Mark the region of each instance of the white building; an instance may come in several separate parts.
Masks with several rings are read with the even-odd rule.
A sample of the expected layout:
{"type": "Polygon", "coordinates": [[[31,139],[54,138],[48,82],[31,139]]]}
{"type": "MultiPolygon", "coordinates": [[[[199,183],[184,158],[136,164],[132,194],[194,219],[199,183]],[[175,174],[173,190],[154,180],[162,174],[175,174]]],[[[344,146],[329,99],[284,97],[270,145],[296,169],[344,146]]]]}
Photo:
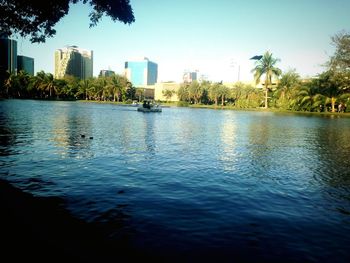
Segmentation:
{"type": "Polygon", "coordinates": [[[85,79],[92,78],[93,74],[93,51],[88,50],[79,48],[76,46],[69,46],[55,51],[55,75],[54,73],[55,78],[60,79],[64,77],[65,75],[69,75],[74,76],[80,79],[85,79]]]}

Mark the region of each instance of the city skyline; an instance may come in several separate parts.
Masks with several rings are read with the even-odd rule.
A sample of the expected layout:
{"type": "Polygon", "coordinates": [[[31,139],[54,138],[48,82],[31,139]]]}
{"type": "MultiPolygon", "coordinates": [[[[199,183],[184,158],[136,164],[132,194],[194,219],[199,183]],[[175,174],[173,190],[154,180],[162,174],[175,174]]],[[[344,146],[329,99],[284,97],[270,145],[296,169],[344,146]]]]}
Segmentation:
{"type": "Polygon", "coordinates": [[[43,44],[31,44],[28,39],[16,38],[18,42],[18,54],[24,54],[35,58],[37,72],[41,70],[54,73],[54,59],[52,55],[57,48],[67,45],[83,46],[94,51],[94,69],[93,76],[98,76],[100,70],[109,68],[119,74],[123,74],[125,61],[131,57],[146,56],[157,62],[159,73],[158,81],[181,81],[185,70],[194,71],[198,70],[198,75],[206,75],[209,80],[229,82],[240,80],[245,81],[253,80],[251,70],[254,66],[254,61],[248,59],[255,55],[261,55],[268,50],[281,60],[278,66],[284,71],[295,68],[302,77],[311,77],[323,71],[325,64],[335,49],[331,44],[331,37],[340,31],[349,30],[350,19],[346,12],[350,7],[349,1],[339,0],[334,3],[323,0],[302,1],[302,0],[280,2],[272,0],[262,3],[258,1],[220,1],[216,3],[205,1],[178,2],[168,1],[159,2],[151,1],[144,3],[136,0],[131,2],[137,22],[130,25],[112,22],[107,16],[95,27],[89,29],[89,6],[80,4],[72,6],[68,15],[56,25],[57,35],[49,39],[43,44]]]}

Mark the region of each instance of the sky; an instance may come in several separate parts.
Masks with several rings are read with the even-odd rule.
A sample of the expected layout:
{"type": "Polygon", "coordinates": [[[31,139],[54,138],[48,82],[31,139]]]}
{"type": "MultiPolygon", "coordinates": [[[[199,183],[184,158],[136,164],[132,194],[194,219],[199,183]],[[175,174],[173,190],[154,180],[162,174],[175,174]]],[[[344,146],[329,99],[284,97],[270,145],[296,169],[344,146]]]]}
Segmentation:
{"type": "Polygon", "coordinates": [[[280,61],[276,66],[285,71],[294,69],[303,77],[312,77],[325,70],[324,65],[335,50],[330,38],[341,31],[350,31],[350,0],[219,0],[215,1],[197,0],[130,0],[136,21],[130,25],[112,21],[109,17],[104,17],[94,28],[89,28],[89,14],[91,7],[81,3],[71,6],[69,13],[56,24],[55,28],[57,32],[53,38],[48,38],[45,43],[33,44],[26,38],[18,37],[18,54],[35,58],[35,72],[42,71],[54,73],[54,51],[67,45],[75,45],[83,49],[94,50],[94,76],[98,76],[101,69],[108,69],[123,75],[125,61],[140,57],[146,57],[158,64],[158,82],[169,81],[181,82],[185,70],[196,71],[211,81],[229,82],[254,80],[252,70],[255,61],[249,59],[255,55],[261,55],[269,50],[280,61]]]}

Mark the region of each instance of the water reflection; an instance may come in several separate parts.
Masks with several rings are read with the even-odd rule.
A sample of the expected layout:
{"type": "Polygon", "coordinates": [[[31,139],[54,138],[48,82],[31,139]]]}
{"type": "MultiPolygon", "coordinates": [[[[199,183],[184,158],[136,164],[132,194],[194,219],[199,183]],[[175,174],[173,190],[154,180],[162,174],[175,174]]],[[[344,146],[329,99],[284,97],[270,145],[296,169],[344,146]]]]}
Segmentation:
{"type": "Polygon", "coordinates": [[[93,151],[91,151],[91,146],[93,137],[92,133],[91,120],[91,116],[82,114],[78,114],[77,109],[74,105],[69,104],[65,107],[61,107],[59,115],[51,121],[53,122],[52,128],[53,140],[55,143],[57,149],[57,153],[63,157],[73,157],[78,158],[93,157],[93,151]]]}
{"type": "Polygon", "coordinates": [[[153,114],[143,114],[143,125],[142,129],[143,133],[143,140],[146,152],[146,158],[149,158],[155,155],[156,151],[156,147],[157,147],[155,139],[155,129],[156,131],[155,122],[156,116],[153,114]]]}
{"type": "Polygon", "coordinates": [[[346,200],[348,203],[337,202],[336,209],[342,213],[346,214],[350,214],[350,177],[349,162],[350,154],[349,156],[350,148],[350,127],[346,121],[342,119],[333,119],[325,123],[325,125],[319,128],[316,133],[317,137],[314,142],[315,148],[319,161],[319,165],[315,174],[315,180],[323,184],[325,191],[329,197],[335,200],[346,200]]]}
{"type": "Polygon", "coordinates": [[[251,120],[249,124],[248,136],[249,143],[247,147],[250,165],[249,166],[250,174],[255,177],[263,177],[269,174],[271,167],[271,148],[269,144],[271,139],[271,130],[269,122],[270,117],[263,115],[258,118],[256,117],[251,120]]]}
{"type": "Polygon", "coordinates": [[[15,145],[16,139],[16,133],[9,126],[9,120],[3,115],[3,111],[4,110],[0,109],[0,156],[5,156],[10,155],[13,153],[13,149],[11,146],[15,145]]]}
{"type": "Polygon", "coordinates": [[[22,108],[18,109],[12,104],[5,103],[3,100],[0,104],[0,155],[10,155],[15,154],[20,151],[19,147],[28,145],[33,144],[33,139],[34,135],[31,115],[31,111],[30,109],[26,111],[22,108]],[[7,113],[12,111],[13,115],[12,116],[7,113]],[[18,113],[22,113],[23,115],[17,117],[18,113]],[[18,146],[18,149],[15,147],[18,146]]]}
{"type": "Polygon", "coordinates": [[[98,225],[113,237],[128,236],[133,244],[148,248],[154,244],[157,251],[200,248],[204,250],[216,249],[220,255],[224,246],[229,251],[234,245],[238,254],[245,250],[246,255],[256,251],[272,261],[278,261],[280,255],[299,256],[304,262],[307,254],[321,262],[341,253],[348,256],[349,238],[349,188],[350,124],[349,119],[283,115],[261,112],[198,110],[182,108],[169,108],[158,114],[144,114],[113,105],[58,102],[8,101],[0,113],[0,131],[6,135],[1,138],[1,164],[11,162],[15,165],[2,166],[1,174],[15,174],[10,179],[22,188],[38,195],[53,195],[65,198],[72,213],[98,225]]]}
{"type": "Polygon", "coordinates": [[[237,120],[236,115],[232,115],[227,118],[223,119],[223,122],[221,126],[220,124],[221,130],[221,149],[222,151],[220,155],[220,159],[223,163],[223,169],[227,171],[234,171],[236,168],[237,157],[239,154],[237,147],[237,131],[238,133],[237,120]]]}

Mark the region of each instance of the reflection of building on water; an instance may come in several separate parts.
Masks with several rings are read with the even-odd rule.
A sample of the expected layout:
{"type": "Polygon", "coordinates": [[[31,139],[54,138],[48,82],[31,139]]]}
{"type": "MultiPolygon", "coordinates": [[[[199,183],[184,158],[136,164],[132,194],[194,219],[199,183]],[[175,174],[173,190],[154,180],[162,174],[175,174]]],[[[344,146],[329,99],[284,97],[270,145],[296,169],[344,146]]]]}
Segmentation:
{"type": "Polygon", "coordinates": [[[155,130],[154,124],[155,120],[155,116],[149,115],[145,115],[144,118],[144,130],[143,128],[144,136],[144,144],[145,150],[153,155],[155,152],[156,146],[154,130],[155,130]]]}
{"type": "Polygon", "coordinates": [[[92,156],[93,154],[90,148],[92,141],[93,140],[89,138],[94,136],[91,135],[91,124],[88,117],[84,118],[79,114],[74,112],[70,112],[70,108],[62,108],[62,111],[53,120],[52,126],[53,140],[55,142],[57,149],[59,155],[64,156],[73,156],[78,158],[83,157],[92,156]]]}

